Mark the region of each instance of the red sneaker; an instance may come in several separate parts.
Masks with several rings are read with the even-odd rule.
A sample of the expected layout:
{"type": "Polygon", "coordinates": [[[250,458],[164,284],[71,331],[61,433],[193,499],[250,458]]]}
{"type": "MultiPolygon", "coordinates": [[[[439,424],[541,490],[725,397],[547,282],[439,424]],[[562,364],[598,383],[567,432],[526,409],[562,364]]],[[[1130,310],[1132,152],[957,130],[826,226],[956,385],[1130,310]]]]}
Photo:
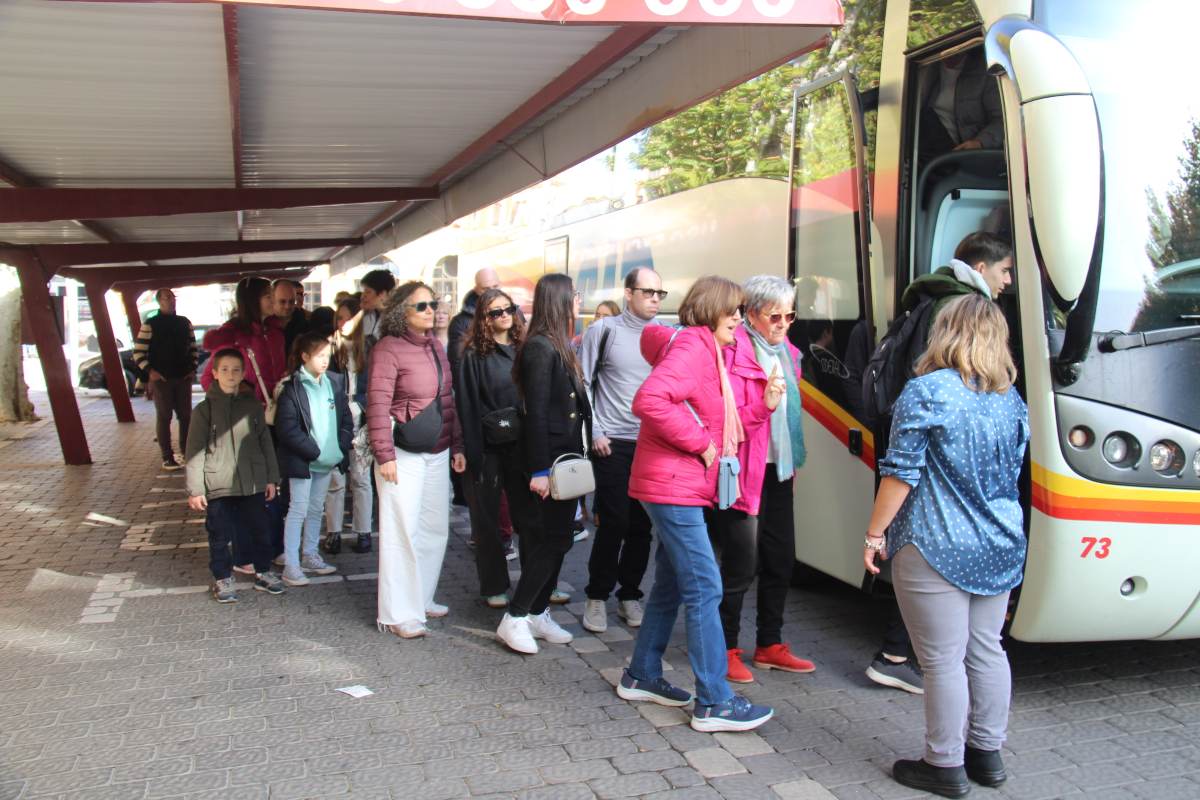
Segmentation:
{"type": "Polygon", "coordinates": [[[755,651],[752,664],[757,668],[764,669],[777,669],[788,672],[797,673],[810,673],[816,670],[813,662],[795,657],[787,644],[780,643],[766,647],[757,647],[755,651]]]}
{"type": "Polygon", "coordinates": [[[734,683],[750,683],[754,681],[753,675],[743,663],[740,657],[743,651],[740,649],[731,649],[727,651],[728,666],[727,671],[727,680],[734,683]]]}

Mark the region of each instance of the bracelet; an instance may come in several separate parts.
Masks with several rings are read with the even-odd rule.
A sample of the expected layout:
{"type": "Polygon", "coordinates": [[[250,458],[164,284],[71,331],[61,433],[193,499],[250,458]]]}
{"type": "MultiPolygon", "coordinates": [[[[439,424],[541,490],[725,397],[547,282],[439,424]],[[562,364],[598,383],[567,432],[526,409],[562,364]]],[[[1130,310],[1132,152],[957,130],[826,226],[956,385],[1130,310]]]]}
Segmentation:
{"type": "Polygon", "coordinates": [[[864,548],[870,550],[877,552],[881,551],[884,549],[886,542],[886,538],[882,536],[878,537],[872,537],[868,535],[864,540],[864,548]]]}

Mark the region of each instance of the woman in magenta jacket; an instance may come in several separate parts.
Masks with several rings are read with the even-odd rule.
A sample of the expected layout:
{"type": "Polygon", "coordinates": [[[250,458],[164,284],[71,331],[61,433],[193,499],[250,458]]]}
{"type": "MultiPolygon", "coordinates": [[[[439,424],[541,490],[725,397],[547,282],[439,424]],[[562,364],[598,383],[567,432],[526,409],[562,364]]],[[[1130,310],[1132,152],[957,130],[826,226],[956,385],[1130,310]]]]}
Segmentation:
{"type": "Polygon", "coordinates": [[[730,345],[740,321],[741,287],[723,278],[710,276],[699,279],[687,293],[678,311],[683,330],[648,325],[641,338],[642,353],[654,368],[634,398],[633,412],[642,420],[629,486],[629,495],[643,503],[658,535],[655,577],[632,658],[617,687],[618,695],[627,700],[647,700],[669,706],[685,706],[693,697],[664,680],[661,661],[681,603],[685,606],[689,655],[697,688],[691,726],[699,731],[737,731],[753,729],[770,719],[774,711],[733,694],[725,677],[726,657],[718,610],[722,595],[721,580],[702,512],[717,501],[719,462],[723,454],[732,455],[743,436],[719,348],[730,345]]]}
{"type": "Polygon", "coordinates": [[[734,346],[725,350],[726,364],[746,436],[738,450],[740,499],[731,508],[709,513],[709,533],[720,564],[724,596],[719,610],[727,648],[728,681],[747,684],[755,678],[742,661],[738,639],[744,595],[757,574],[756,646],[753,659],[754,667],[798,673],[813,672],[813,662],[794,656],[782,638],[783,611],[795,559],[793,496],[794,476],[805,456],[801,427],[800,367],[798,351],[787,340],[787,331],[794,318],[794,291],[789,281],[778,276],[760,275],[746,281],[745,323],[736,330],[734,346]],[[774,381],[775,389],[764,404],[764,393],[774,381]]]}
{"type": "MultiPolygon", "coordinates": [[[[270,281],[259,276],[241,279],[235,290],[235,312],[233,317],[220,327],[209,331],[203,338],[203,348],[211,354],[226,348],[238,349],[245,357],[245,380],[253,387],[260,402],[265,405],[275,388],[286,372],[286,355],[283,332],[274,323],[274,303],[270,281]],[[265,386],[260,385],[259,374],[265,386]]],[[[212,369],[201,369],[201,383],[206,390],[212,382],[212,369]]]]}

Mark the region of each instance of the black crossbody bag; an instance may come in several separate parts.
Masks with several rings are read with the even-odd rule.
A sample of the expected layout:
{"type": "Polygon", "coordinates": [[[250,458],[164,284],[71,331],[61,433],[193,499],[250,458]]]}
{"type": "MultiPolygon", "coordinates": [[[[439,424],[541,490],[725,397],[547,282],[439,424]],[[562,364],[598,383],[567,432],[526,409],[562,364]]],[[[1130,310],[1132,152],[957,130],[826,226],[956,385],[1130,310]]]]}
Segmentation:
{"type": "Polygon", "coordinates": [[[432,452],[440,437],[443,425],[443,413],[440,398],[443,381],[443,374],[439,357],[434,352],[434,361],[438,376],[437,391],[431,403],[405,423],[393,422],[393,441],[396,447],[408,452],[423,453],[432,452]]]}

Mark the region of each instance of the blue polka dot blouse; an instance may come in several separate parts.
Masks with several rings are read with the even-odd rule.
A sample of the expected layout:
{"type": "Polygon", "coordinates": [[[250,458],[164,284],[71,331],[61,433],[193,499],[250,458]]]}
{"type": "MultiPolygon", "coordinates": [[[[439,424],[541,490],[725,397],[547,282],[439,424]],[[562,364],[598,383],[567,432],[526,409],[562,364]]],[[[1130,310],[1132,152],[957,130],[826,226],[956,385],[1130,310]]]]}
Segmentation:
{"type": "Polygon", "coordinates": [[[910,380],[896,402],[888,450],[880,465],[880,474],[906,481],[913,489],[887,532],[889,557],[907,544],[915,544],[929,564],[950,583],[972,594],[993,595],[1008,591],[1020,583],[1026,551],[1022,512],[1018,494],[1018,479],[1029,434],[1027,407],[1016,391],[981,393],[967,387],[956,370],[944,369],[910,380]]]}

